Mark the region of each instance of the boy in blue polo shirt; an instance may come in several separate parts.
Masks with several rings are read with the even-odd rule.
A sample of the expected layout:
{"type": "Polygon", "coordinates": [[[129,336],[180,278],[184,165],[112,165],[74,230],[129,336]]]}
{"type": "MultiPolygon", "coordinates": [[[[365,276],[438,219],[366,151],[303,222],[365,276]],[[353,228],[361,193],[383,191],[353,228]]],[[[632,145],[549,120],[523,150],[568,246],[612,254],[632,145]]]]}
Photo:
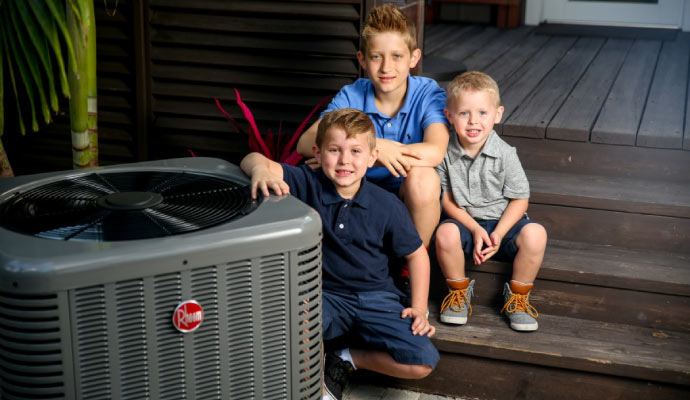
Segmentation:
{"type": "Polygon", "coordinates": [[[321,168],[316,171],[305,165],[298,167],[278,164],[257,153],[250,154],[242,160],[241,169],[252,178],[252,196],[256,197],[258,190],[268,197],[270,189],[277,195],[292,194],[312,207],[321,215],[323,226],[323,340],[329,340],[345,336],[359,347],[326,354],[325,360],[324,398],[339,399],[350,375],[355,368],[361,368],[400,378],[419,379],[428,375],[438,362],[439,354],[429,339],[435,331],[426,318],[429,278],[429,257],[405,207],[396,196],[369,182],[365,177],[366,169],[373,165],[377,156],[374,126],[368,116],[359,110],[344,108],[326,114],[322,119],[315,138],[314,155],[321,168]],[[409,265],[412,300],[411,307],[406,308],[400,303],[401,293],[394,285],[388,270],[389,256],[404,257],[409,265]]]}
{"type": "MultiPolygon", "coordinates": [[[[344,86],[334,98],[322,115],[333,110],[349,107],[364,111],[373,120],[376,130],[376,147],[379,153],[375,167],[369,169],[366,179],[401,197],[423,242],[427,247],[440,217],[440,181],[433,167],[437,166],[444,157],[449,138],[447,122],[443,112],[445,105],[445,93],[433,79],[410,75],[410,70],[416,66],[421,57],[421,52],[416,43],[415,28],[395,6],[388,4],[371,10],[361,36],[361,50],[357,54],[358,61],[369,77],[360,79],[350,85],[344,86]]],[[[297,148],[298,152],[307,158],[311,157],[319,120],[312,125],[300,138],[297,148]]]]}

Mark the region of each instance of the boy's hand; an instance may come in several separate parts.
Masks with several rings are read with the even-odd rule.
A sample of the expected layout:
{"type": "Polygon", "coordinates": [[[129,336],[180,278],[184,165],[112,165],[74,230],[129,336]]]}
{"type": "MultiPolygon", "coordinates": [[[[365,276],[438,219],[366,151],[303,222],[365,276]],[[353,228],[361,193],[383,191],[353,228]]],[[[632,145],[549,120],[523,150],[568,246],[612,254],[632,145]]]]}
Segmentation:
{"type": "Polygon", "coordinates": [[[435,327],[430,324],[425,315],[426,314],[426,310],[422,312],[413,308],[406,308],[402,311],[401,318],[412,318],[413,320],[411,327],[413,335],[426,335],[431,338],[435,333],[435,327]]]}
{"type": "Polygon", "coordinates": [[[255,168],[251,174],[251,191],[252,199],[256,199],[258,190],[262,192],[265,197],[269,197],[269,188],[277,195],[282,195],[289,194],[289,187],[285,181],[272,173],[267,168],[255,168]]]}
{"type": "Polygon", "coordinates": [[[305,162],[305,164],[309,166],[312,170],[316,170],[320,168],[321,166],[321,165],[316,158],[313,157],[308,159],[305,162]]]}
{"type": "Polygon", "coordinates": [[[379,150],[379,154],[377,160],[377,164],[387,168],[391,174],[397,178],[401,176],[407,177],[407,171],[410,171],[411,166],[407,157],[411,157],[420,160],[423,158],[421,154],[411,149],[404,144],[390,140],[377,138],[376,145],[379,150]]]}
{"type": "Polygon", "coordinates": [[[484,248],[481,252],[482,262],[487,261],[499,250],[502,238],[501,239],[501,235],[493,231],[490,237],[491,241],[491,245],[484,248]]]}
{"type": "Polygon", "coordinates": [[[489,249],[493,247],[492,240],[485,229],[480,226],[476,226],[478,227],[472,232],[473,236],[474,245],[473,258],[475,264],[479,265],[485,260],[483,254],[484,250],[489,249]]]}

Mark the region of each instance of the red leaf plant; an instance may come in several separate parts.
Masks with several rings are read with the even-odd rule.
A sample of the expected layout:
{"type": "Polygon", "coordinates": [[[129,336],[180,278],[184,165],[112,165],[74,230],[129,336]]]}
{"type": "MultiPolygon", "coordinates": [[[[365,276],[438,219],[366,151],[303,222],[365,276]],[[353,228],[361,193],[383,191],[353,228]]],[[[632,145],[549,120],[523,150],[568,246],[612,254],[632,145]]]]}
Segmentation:
{"type": "MultiPolygon", "coordinates": [[[[265,136],[261,134],[256,124],[255,118],[248,107],[242,100],[239,91],[235,89],[236,97],[236,101],[249,125],[248,132],[248,143],[250,151],[260,153],[274,161],[291,165],[295,165],[301,161],[303,157],[296,152],[295,146],[298,139],[307,126],[307,124],[318,109],[326,105],[332,96],[328,96],[319,102],[297,128],[288,141],[281,143],[282,123],[279,127],[277,136],[268,128],[265,136]]],[[[214,98],[218,108],[239,133],[244,133],[244,131],[238,122],[226,111],[222,107],[218,98],[214,98]]]]}

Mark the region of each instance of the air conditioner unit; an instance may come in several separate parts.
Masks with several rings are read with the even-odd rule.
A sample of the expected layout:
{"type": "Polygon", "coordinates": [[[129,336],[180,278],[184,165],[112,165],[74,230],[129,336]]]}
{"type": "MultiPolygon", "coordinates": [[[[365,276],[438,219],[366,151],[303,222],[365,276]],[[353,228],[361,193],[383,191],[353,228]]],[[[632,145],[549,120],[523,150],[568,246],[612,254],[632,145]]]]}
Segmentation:
{"type": "Polygon", "coordinates": [[[188,158],[19,177],[0,181],[0,399],[320,399],[321,389],[321,221],[317,213],[291,196],[250,200],[247,177],[236,166],[215,158],[188,158]]]}

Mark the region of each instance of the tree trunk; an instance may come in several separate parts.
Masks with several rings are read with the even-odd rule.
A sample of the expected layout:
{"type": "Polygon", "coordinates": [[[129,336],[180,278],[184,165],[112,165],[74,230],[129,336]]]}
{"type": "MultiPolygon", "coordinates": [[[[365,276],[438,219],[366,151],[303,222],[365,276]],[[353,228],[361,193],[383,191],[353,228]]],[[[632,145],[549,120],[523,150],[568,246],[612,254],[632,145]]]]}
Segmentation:
{"type": "Polygon", "coordinates": [[[88,100],[88,119],[89,153],[89,167],[97,167],[99,164],[99,158],[97,112],[97,72],[96,67],[97,63],[96,58],[96,26],[93,1],[86,1],[86,10],[88,15],[84,15],[84,20],[88,22],[88,28],[86,36],[87,44],[86,43],[87,55],[87,76],[88,86],[87,90],[88,100]]]}
{"type": "Polygon", "coordinates": [[[98,165],[98,151],[96,119],[95,59],[91,62],[93,66],[93,78],[90,80],[89,59],[89,49],[93,46],[94,58],[95,56],[95,19],[93,13],[93,2],[82,0],[83,4],[80,8],[85,11],[81,18],[81,23],[74,15],[68,2],[67,7],[67,20],[75,54],[77,70],[70,68],[68,75],[71,95],[70,102],[70,117],[72,144],[73,164],[74,168],[85,168],[98,165]],[[94,85],[90,91],[90,81],[94,85]],[[89,114],[93,114],[93,118],[89,118],[89,114]],[[94,42],[90,47],[89,42],[94,42]],[[96,151],[92,155],[92,149],[96,151]]]}
{"type": "Polygon", "coordinates": [[[5,152],[1,137],[0,138],[0,178],[6,178],[15,176],[12,169],[6,152],[5,152]]]}

